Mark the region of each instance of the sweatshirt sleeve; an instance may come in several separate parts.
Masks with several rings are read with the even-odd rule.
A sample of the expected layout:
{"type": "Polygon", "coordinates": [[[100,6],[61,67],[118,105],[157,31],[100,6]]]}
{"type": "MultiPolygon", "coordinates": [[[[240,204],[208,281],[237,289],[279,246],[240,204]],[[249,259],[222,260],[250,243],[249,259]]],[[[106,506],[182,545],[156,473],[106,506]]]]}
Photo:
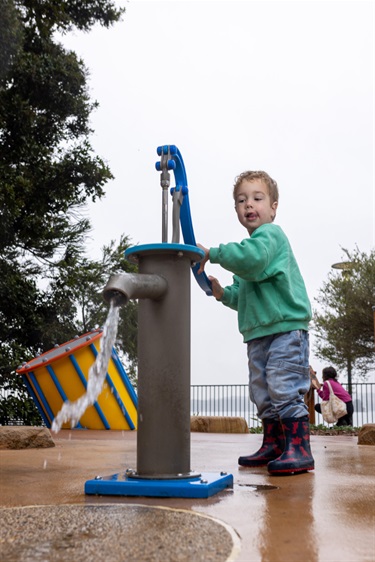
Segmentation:
{"type": "Polygon", "coordinates": [[[215,248],[210,248],[209,254],[210,262],[220,264],[223,268],[248,281],[261,281],[270,276],[269,266],[280,251],[281,231],[277,226],[271,224],[267,224],[260,227],[248,238],[239,243],[234,243],[222,244],[215,248]]]}
{"type": "Polygon", "coordinates": [[[233,284],[224,288],[224,293],[220,301],[226,306],[234,310],[238,311],[238,298],[239,280],[235,275],[233,278],[233,284]]]}

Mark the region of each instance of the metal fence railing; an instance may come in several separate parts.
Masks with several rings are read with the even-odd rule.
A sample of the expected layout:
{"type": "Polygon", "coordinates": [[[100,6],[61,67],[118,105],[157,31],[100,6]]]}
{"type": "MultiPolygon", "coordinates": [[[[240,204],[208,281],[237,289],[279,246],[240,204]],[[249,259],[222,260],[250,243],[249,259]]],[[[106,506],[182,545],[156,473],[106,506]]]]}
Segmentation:
{"type": "MultiPolygon", "coordinates": [[[[256,414],[256,409],[253,403],[249,400],[248,385],[244,384],[233,384],[229,385],[191,385],[191,405],[190,409],[191,415],[212,416],[229,416],[242,417],[246,419],[249,428],[259,427],[261,423],[256,414]]],[[[375,423],[375,383],[352,383],[352,393],[354,410],[353,417],[353,427],[360,427],[364,424],[369,423],[375,423]]],[[[327,425],[320,414],[315,413],[315,424],[322,424],[327,425]]],[[[8,425],[23,425],[22,421],[15,419],[9,419],[8,425]]],[[[0,388],[0,400],[12,395],[0,388]]],[[[314,393],[316,403],[320,402],[319,396],[314,393]]],[[[343,384],[344,388],[348,386],[343,384]]]]}
{"type": "MultiPolygon", "coordinates": [[[[236,384],[232,385],[191,385],[191,415],[212,416],[237,416],[245,418],[249,427],[257,427],[261,425],[260,421],[257,417],[255,405],[249,400],[248,384],[236,384]]],[[[375,423],[375,383],[352,383],[352,394],[354,410],[353,419],[353,427],[360,427],[366,423],[375,423]]],[[[320,414],[316,413],[315,418],[315,424],[319,424],[330,425],[325,422],[320,414]]],[[[316,403],[320,402],[319,396],[314,392],[316,403]]],[[[348,386],[343,384],[344,388],[348,386]]]]}

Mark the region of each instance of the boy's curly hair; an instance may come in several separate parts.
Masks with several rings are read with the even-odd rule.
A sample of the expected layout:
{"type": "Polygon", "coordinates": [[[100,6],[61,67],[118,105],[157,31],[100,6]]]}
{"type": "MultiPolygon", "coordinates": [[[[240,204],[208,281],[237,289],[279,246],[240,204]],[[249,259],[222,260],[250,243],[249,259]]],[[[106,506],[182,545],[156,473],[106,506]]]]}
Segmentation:
{"type": "Polygon", "coordinates": [[[250,181],[258,179],[262,180],[267,185],[269,192],[271,203],[278,202],[279,198],[279,192],[277,182],[270,177],[266,172],[262,171],[245,171],[236,177],[233,189],[233,198],[236,199],[236,195],[239,188],[241,184],[244,180],[250,181]]]}

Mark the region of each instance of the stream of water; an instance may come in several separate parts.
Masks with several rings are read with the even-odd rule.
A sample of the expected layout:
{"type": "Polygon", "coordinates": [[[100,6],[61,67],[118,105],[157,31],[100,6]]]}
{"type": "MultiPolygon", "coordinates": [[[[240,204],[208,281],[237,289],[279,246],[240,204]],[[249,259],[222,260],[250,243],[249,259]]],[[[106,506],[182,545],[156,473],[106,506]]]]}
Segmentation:
{"type": "Polygon", "coordinates": [[[89,370],[86,392],[80,398],[73,402],[66,401],[54,419],[52,425],[52,431],[57,433],[61,428],[62,425],[70,420],[72,429],[76,426],[87,408],[95,403],[102,389],[112,351],[116,338],[118,326],[119,314],[119,308],[111,302],[109,312],[103,330],[103,334],[100,340],[100,350],[95,361],[89,370]]]}

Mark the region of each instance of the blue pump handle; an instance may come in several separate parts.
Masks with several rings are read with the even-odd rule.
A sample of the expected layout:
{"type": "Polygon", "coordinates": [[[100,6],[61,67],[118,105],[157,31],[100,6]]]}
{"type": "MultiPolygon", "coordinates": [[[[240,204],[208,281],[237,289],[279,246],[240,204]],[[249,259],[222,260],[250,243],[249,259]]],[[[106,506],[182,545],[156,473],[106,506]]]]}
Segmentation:
{"type": "MultiPolygon", "coordinates": [[[[176,185],[171,191],[172,195],[174,190],[182,190],[183,196],[183,202],[180,211],[180,218],[181,228],[185,244],[196,246],[196,242],[192,222],[190,209],[187,176],[182,156],[178,148],[174,145],[166,145],[157,147],[157,153],[160,157],[163,154],[168,154],[168,149],[175,166],[171,165],[169,169],[173,169],[176,185]]],[[[192,268],[193,273],[198,284],[205,292],[208,296],[212,296],[212,285],[205,272],[198,274],[199,264],[195,264],[192,268]]],[[[156,170],[160,169],[160,163],[156,162],[156,170]]]]}

